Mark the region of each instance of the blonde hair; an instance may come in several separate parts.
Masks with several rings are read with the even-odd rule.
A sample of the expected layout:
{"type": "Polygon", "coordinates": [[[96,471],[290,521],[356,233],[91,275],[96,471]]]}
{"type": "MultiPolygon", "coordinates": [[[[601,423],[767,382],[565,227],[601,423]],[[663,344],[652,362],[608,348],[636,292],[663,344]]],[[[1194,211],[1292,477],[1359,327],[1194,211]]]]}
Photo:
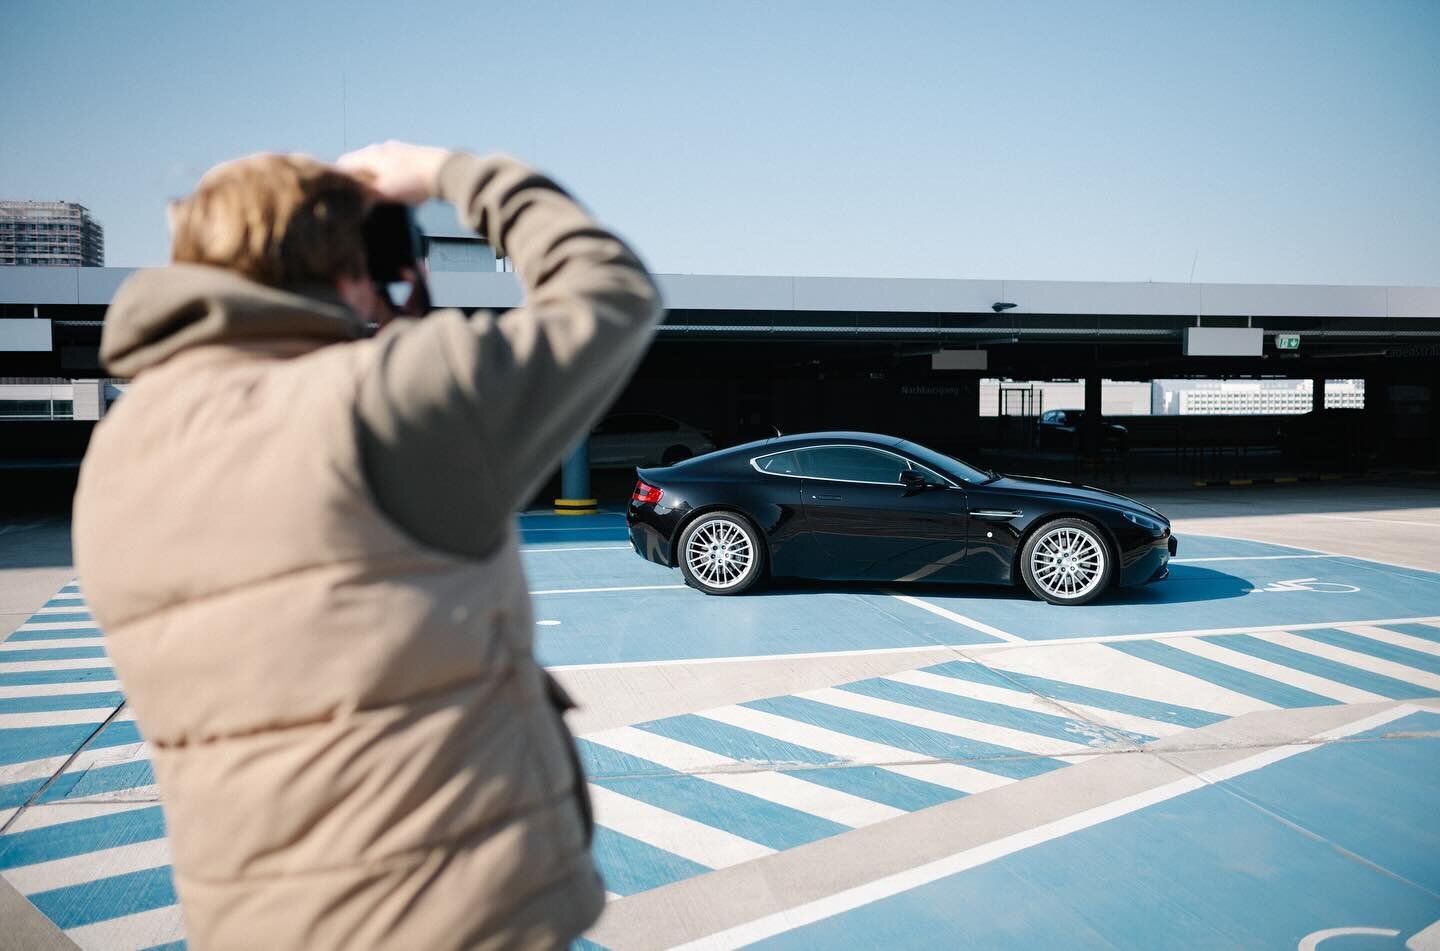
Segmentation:
{"type": "Polygon", "coordinates": [[[171,206],[172,262],[211,265],[236,272],[263,284],[282,288],[317,283],[332,284],[341,276],[360,276],[365,270],[362,224],[370,201],[366,187],[358,180],[306,155],[263,153],[222,164],[206,174],[193,194],[171,206]]]}

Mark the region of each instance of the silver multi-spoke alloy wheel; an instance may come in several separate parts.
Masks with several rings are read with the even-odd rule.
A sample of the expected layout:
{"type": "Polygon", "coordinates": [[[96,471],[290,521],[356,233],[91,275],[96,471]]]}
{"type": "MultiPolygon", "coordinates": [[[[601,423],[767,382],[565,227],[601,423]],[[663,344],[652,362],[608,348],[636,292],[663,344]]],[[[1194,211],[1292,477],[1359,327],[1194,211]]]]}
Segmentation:
{"type": "Polygon", "coordinates": [[[1035,594],[1048,601],[1059,604],[1083,604],[1096,596],[1107,586],[1110,575],[1109,557],[1105,543],[1093,526],[1075,519],[1062,519],[1041,528],[1026,544],[1023,554],[1025,581],[1035,594]]]}
{"type": "Polygon", "coordinates": [[[726,513],[703,516],[687,529],[681,544],[682,567],[687,578],[698,587],[710,593],[738,593],[755,581],[760,570],[761,551],[753,529],[738,517],[726,513]]]}

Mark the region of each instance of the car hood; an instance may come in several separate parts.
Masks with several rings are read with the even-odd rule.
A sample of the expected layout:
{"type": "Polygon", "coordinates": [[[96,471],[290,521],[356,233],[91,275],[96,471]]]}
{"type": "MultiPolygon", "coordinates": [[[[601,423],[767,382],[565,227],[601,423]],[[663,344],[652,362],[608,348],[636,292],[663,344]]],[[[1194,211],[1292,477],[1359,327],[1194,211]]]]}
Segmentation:
{"type": "Polygon", "coordinates": [[[1153,507],[1116,493],[1079,483],[1035,477],[1001,475],[999,479],[985,484],[985,488],[1029,494],[1041,494],[1054,498],[1072,498],[1107,504],[1122,508],[1127,508],[1159,518],[1168,523],[1168,519],[1153,507]]]}

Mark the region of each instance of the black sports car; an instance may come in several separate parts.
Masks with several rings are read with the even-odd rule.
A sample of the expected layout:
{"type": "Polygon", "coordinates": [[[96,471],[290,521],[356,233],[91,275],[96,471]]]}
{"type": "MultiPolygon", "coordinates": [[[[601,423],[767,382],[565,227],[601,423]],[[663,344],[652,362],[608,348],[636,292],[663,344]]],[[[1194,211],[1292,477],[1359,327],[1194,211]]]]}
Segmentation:
{"type": "Polygon", "coordinates": [[[626,513],[630,537],[637,554],[662,565],[680,568],[689,584],[709,594],[738,594],[767,575],[839,580],[958,582],[1010,585],[1021,579],[1033,594],[1055,604],[1084,604],[1114,585],[1141,585],[1165,578],[1177,546],[1167,519],[1153,508],[1113,493],[1072,483],[999,475],[896,437],[850,432],[791,435],[749,443],[661,468],[642,468],[626,513]]]}

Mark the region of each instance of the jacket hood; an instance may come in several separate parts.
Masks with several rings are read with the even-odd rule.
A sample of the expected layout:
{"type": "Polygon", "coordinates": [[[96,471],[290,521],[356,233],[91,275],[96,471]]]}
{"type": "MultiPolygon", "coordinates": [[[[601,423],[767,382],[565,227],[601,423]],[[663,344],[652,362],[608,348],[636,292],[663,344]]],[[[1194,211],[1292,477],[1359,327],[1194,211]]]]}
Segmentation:
{"type": "Polygon", "coordinates": [[[185,264],[141,271],[127,280],[117,292],[105,316],[100,353],[107,372],[129,378],[191,347],[266,339],[309,339],[319,343],[360,338],[368,333],[365,323],[328,288],[281,289],[265,286],[220,268],[185,264]]]}

